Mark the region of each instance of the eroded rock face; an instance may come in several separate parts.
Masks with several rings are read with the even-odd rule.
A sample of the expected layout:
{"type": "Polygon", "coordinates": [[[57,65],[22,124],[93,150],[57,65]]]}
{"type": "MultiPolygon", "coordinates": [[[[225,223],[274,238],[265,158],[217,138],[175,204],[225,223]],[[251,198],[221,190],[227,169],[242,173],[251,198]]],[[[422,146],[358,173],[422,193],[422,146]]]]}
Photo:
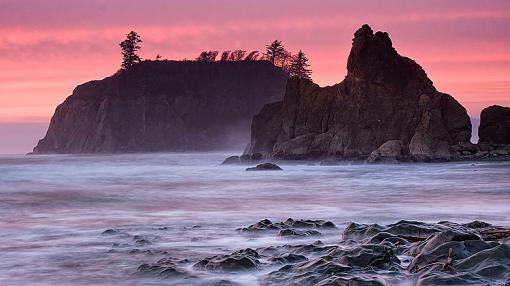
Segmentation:
{"type": "Polygon", "coordinates": [[[401,142],[402,152],[392,151],[392,157],[423,161],[453,159],[456,153],[450,146],[469,141],[471,134],[471,123],[465,109],[451,96],[437,91],[423,69],[413,60],[399,55],[395,50],[387,33],[378,32],[374,34],[369,25],[365,25],[356,32],[347,65],[348,73],[344,81],[336,85],[322,88],[310,81],[296,78],[289,79],[284,100],[279,104],[267,105],[253,118],[249,153],[259,152],[283,159],[308,159],[326,157],[333,157],[343,159],[365,159],[378,148],[386,149],[387,142],[401,142]]]}
{"type": "Polygon", "coordinates": [[[213,63],[193,62],[158,61],[154,62],[147,61],[139,64],[130,69],[104,79],[85,83],[75,88],[72,95],[56,108],[46,135],[34,149],[34,153],[82,153],[105,152],[129,152],[215,150],[235,147],[240,148],[248,142],[251,117],[259,111],[264,104],[281,100],[284,94],[287,77],[282,70],[265,61],[217,62],[213,63]]]}
{"type": "Polygon", "coordinates": [[[480,119],[479,134],[479,143],[498,144],[510,144],[510,108],[501,106],[493,105],[482,110],[480,119]]]}

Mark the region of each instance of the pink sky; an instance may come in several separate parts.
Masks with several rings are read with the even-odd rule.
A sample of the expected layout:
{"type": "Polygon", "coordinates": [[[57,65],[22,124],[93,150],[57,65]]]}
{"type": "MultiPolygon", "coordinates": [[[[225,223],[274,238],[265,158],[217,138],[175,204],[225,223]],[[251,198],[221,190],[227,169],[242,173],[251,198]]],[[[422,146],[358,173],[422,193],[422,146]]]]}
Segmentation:
{"type": "Polygon", "coordinates": [[[420,63],[439,90],[451,94],[465,106],[472,117],[478,117],[482,108],[493,104],[510,105],[510,1],[358,1],[352,3],[336,0],[308,1],[260,1],[253,3],[233,1],[99,0],[75,1],[59,0],[0,0],[0,130],[4,130],[0,142],[0,153],[28,152],[45,133],[45,128],[56,106],[66,98],[77,84],[111,75],[118,69],[121,60],[118,45],[128,31],[134,30],[141,34],[143,41],[142,57],[153,59],[158,53],[169,59],[195,58],[203,49],[226,50],[231,49],[262,50],[267,43],[279,38],[291,52],[301,49],[309,56],[313,70],[313,79],[322,86],[340,82],[346,74],[346,62],[354,31],[366,22],[375,30],[388,31],[398,52],[420,63]]]}

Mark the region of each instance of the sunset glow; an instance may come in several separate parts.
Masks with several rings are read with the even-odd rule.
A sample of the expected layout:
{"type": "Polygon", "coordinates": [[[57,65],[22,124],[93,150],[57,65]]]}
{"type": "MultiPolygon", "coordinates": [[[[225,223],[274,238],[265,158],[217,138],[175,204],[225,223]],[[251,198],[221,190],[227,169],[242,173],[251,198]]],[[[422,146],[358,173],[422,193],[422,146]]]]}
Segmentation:
{"type": "Polygon", "coordinates": [[[76,85],[111,75],[120,67],[120,56],[118,44],[131,29],[137,31],[143,38],[141,54],[142,58],[153,59],[159,54],[168,59],[193,59],[203,50],[261,50],[274,39],[281,39],[286,48],[293,52],[301,49],[307,53],[313,70],[312,78],[322,86],[341,82],[346,73],[346,62],[354,31],[366,22],[376,30],[388,31],[395,47],[403,55],[412,58],[421,64],[439,90],[451,94],[466,107],[471,117],[478,118],[482,108],[493,104],[510,105],[510,5],[508,1],[393,1],[358,1],[354,4],[340,1],[321,1],[319,6],[315,1],[260,1],[253,5],[231,1],[164,1],[112,1],[2,0],[0,4],[0,94],[0,124],[48,122],[56,106],[69,96],[76,85]]]}

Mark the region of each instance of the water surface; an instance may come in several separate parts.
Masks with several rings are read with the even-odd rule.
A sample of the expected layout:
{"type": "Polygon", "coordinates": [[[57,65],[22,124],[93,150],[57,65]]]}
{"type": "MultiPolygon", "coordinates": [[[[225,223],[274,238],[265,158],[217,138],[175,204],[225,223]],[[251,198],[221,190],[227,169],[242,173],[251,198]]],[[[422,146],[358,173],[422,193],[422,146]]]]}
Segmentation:
{"type": "MultiPolygon", "coordinates": [[[[228,253],[242,248],[284,244],[289,240],[272,236],[249,238],[234,231],[266,217],[277,222],[288,217],[331,220],[339,226],[338,230],[324,233],[322,241],[340,240],[341,229],[347,222],[390,223],[405,219],[435,222],[442,220],[465,222],[477,219],[506,226],[510,225],[510,162],[471,162],[432,164],[404,164],[386,165],[344,164],[336,166],[322,166],[306,163],[281,163],[284,171],[262,172],[245,172],[246,165],[219,166],[227,154],[131,154],[127,155],[86,155],[0,156],[0,285],[102,285],[173,284],[170,280],[143,278],[133,274],[141,263],[151,263],[168,256],[195,259],[216,254],[228,253]],[[100,235],[105,229],[115,229],[132,236],[126,237],[100,235]],[[150,241],[152,245],[137,245],[132,235],[139,235],[150,241]]],[[[223,278],[249,285],[257,285],[261,273],[202,275],[203,280],[223,278]]],[[[191,264],[182,266],[192,272],[191,264]]],[[[311,239],[302,242],[312,242],[317,239],[311,239]]]]}

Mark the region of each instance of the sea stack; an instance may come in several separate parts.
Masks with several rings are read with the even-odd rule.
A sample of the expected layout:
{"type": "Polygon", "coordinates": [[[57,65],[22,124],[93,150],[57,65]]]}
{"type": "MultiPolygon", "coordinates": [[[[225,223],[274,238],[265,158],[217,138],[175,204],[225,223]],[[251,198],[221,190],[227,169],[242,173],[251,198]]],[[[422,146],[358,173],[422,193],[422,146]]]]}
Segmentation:
{"type": "Polygon", "coordinates": [[[252,116],[257,113],[264,104],[280,100],[284,97],[287,76],[281,69],[266,61],[206,62],[184,61],[145,61],[102,80],[92,81],[76,87],[72,95],[56,108],[46,135],[34,149],[34,153],[67,153],[185,151],[205,151],[218,150],[235,147],[243,148],[249,139],[249,128],[252,116]]]}
{"type": "Polygon", "coordinates": [[[510,144],[510,108],[496,105],[494,105],[484,109],[481,113],[479,131],[479,141],[482,145],[483,143],[496,145],[501,144],[510,144]]]}
{"type": "Polygon", "coordinates": [[[471,123],[466,111],[452,96],[437,91],[425,72],[416,62],[397,53],[387,32],[375,32],[367,25],[363,25],[355,34],[347,65],[347,76],[342,82],[333,86],[321,87],[309,80],[296,78],[289,79],[283,101],[264,106],[259,114],[254,117],[251,128],[251,141],[247,153],[262,153],[267,157],[282,159],[314,159],[328,157],[338,159],[367,159],[372,153],[371,160],[378,161],[377,154],[394,154],[397,160],[430,161],[452,160],[456,155],[453,145],[469,142],[471,134],[471,123]],[[397,146],[399,150],[388,151],[389,146],[397,146]],[[381,147],[385,149],[380,152],[375,151],[381,147]]]}

